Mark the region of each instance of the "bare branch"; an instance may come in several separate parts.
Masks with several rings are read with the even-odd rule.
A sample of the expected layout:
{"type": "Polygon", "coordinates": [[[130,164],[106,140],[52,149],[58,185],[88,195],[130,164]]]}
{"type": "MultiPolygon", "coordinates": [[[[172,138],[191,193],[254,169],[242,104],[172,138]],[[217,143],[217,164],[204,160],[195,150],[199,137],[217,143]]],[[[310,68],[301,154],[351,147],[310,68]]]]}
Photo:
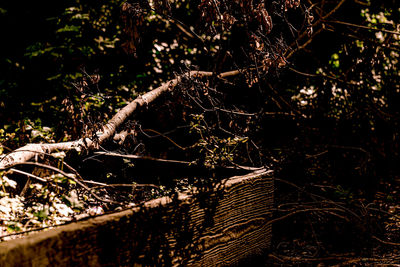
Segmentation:
{"type": "Polygon", "coordinates": [[[172,90],[175,86],[179,84],[182,79],[187,76],[192,77],[209,77],[214,76],[218,78],[224,78],[238,75],[243,71],[239,70],[235,70],[217,74],[212,72],[200,71],[191,71],[165,83],[159,87],[140,96],[120,110],[107,124],[102,127],[102,130],[97,133],[98,140],[93,140],[89,138],[84,138],[74,141],[49,144],[27,144],[26,146],[19,148],[0,159],[0,170],[6,169],[18,164],[26,162],[44,153],[51,153],[57,151],[69,151],[74,150],[81,151],[82,149],[95,150],[103,143],[110,138],[116,133],[116,129],[124,123],[128,117],[132,115],[136,111],[138,107],[147,105],[152,102],[165,92],[172,90]]]}

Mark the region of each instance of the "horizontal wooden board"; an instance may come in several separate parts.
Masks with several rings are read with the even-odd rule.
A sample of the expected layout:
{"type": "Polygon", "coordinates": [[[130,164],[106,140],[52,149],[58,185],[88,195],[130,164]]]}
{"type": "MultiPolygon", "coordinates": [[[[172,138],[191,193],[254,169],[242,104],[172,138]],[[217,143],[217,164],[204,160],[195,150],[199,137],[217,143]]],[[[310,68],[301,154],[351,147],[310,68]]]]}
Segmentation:
{"type": "Polygon", "coordinates": [[[137,265],[215,266],[234,265],[245,259],[262,253],[269,247],[271,238],[271,227],[269,223],[273,201],[273,180],[269,171],[259,170],[246,175],[232,177],[215,185],[210,189],[197,189],[193,192],[180,194],[174,199],[165,197],[149,201],[142,207],[101,216],[69,224],[23,238],[0,243],[0,266],[130,266],[137,265]]]}

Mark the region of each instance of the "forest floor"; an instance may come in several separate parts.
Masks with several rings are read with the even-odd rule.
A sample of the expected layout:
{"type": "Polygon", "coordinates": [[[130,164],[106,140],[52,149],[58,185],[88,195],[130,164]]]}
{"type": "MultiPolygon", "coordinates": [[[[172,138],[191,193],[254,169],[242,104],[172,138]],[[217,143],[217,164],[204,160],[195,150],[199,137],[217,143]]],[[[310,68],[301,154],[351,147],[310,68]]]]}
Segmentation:
{"type": "Polygon", "coordinates": [[[357,213],[369,219],[361,223],[354,220],[343,222],[337,218],[333,217],[328,220],[324,220],[312,214],[291,219],[284,222],[278,222],[274,226],[271,251],[256,259],[252,262],[252,266],[360,266],[400,266],[400,179],[393,179],[391,183],[383,182],[378,186],[378,190],[371,201],[367,204],[365,199],[353,199],[352,201],[363,207],[365,214],[357,213]]]}

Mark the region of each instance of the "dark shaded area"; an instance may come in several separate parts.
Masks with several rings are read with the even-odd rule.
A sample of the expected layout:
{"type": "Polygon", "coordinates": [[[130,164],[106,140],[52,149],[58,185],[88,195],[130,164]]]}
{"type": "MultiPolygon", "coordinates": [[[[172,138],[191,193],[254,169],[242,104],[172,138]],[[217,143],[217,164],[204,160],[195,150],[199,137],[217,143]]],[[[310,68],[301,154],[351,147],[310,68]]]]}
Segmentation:
{"type": "MultiPolygon", "coordinates": [[[[154,10],[150,10],[147,1],[130,1],[125,4],[117,1],[76,1],[72,3],[29,2],[1,3],[0,8],[0,35],[5,37],[0,53],[0,128],[16,135],[7,138],[0,135],[2,144],[13,149],[28,142],[49,141],[33,137],[26,121],[40,119],[34,127],[53,126],[53,141],[91,136],[118,110],[141,93],[194,69],[220,72],[241,69],[241,74],[227,79],[183,77],[177,88],[137,111],[119,131],[126,130],[132,133],[121,143],[112,139],[101,149],[123,154],[191,162],[190,166],[176,168],[166,163],[142,159],[130,160],[107,156],[99,156],[83,151],[81,155],[73,154],[66,159],[85,177],[104,183],[150,183],[170,187],[173,196],[175,186],[214,185],[207,177],[226,177],[219,172],[226,167],[266,166],[276,171],[276,197],[274,211],[274,237],[271,250],[276,257],[266,256],[256,260],[286,263],[312,263],[297,259],[301,256],[307,260],[337,256],[339,262],[347,262],[349,257],[384,257],[399,239],[400,141],[399,39],[398,30],[400,12],[395,1],[329,1],[318,1],[312,6],[306,1],[182,1],[174,4],[167,1],[155,1],[154,10]],[[101,75],[100,81],[93,82],[91,75],[101,75]]],[[[136,194],[141,201],[152,196],[136,194]]],[[[151,236],[151,228],[142,230],[151,236]]],[[[185,215],[176,221],[185,222],[185,215]]]]}

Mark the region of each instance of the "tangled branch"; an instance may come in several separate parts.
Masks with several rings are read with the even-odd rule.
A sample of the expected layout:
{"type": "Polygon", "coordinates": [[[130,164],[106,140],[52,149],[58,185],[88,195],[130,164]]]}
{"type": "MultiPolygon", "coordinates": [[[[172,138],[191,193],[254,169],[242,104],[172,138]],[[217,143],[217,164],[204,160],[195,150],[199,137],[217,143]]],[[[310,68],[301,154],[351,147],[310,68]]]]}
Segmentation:
{"type": "Polygon", "coordinates": [[[191,71],[165,83],[159,87],[151,91],[140,96],[131,102],[114,115],[110,121],[102,127],[101,131],[96,133],[97,141],[89,138],[83,138],[73,141],[48,144],[28,144],[13,151],[0,159],[0,171],[22,163],[27,162],[33,158],[37,158],[44,153],[50,153],[58,151],[69,151],[74,150],[78,151],[87,150],[94,150],[98,149],[100,145],[110,138],[116,133],[116,129],[124,123],[128,117],[132,115],[139,107],[148,105],[164,93],[171,90],[180,83],[183,77],[199,77],[197,78],[215,76],[218,78],[224,78],[239,75],[242,70],[236,70],[217,74],[212,72],[202,71],[191,71]]]}

